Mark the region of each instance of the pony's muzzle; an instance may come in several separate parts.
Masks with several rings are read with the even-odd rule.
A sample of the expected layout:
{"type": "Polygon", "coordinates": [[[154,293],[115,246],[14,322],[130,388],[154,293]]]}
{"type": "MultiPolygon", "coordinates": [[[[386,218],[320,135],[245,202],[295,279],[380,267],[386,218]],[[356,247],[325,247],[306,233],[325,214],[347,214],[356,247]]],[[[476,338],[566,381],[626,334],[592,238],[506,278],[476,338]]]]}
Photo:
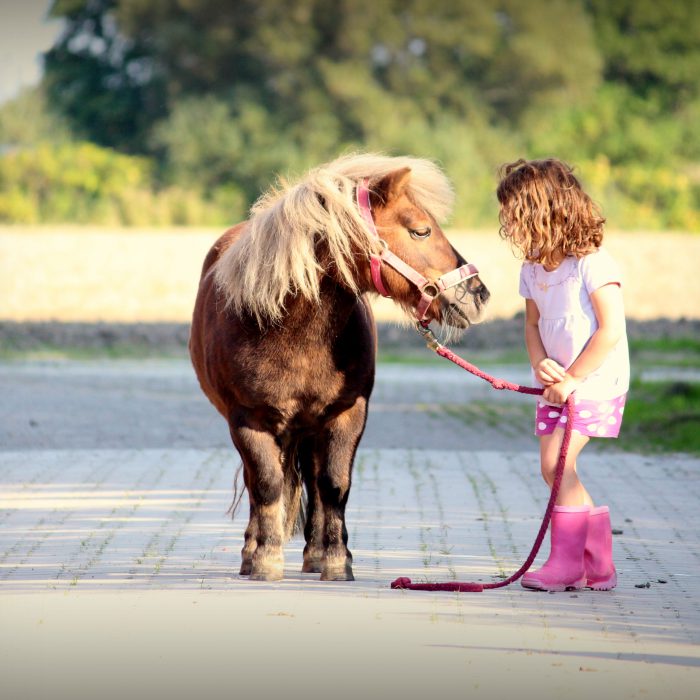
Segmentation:
{"type": "Polygon", "coordinates": [[[489,291],[478,278],[474,277],[451,287],[442,292],[440,299],[445,322],[449,325],[458,328],[466,328],[483,320],[486,305],[490,296],[489,291]]]}

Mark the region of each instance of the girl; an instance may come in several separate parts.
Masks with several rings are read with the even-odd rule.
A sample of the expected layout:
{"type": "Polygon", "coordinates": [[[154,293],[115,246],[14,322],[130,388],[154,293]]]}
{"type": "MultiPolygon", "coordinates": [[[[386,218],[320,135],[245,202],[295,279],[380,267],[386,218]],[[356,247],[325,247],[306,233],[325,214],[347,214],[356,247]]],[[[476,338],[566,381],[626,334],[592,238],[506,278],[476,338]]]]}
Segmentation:
{"type": "Polygon", "coordinates": [[[616,584],[616,572],[612,557],[612,539],[608,506],[594,507],[593,500],[579,479],[576,468],[576,458],[591,437],[618,437],[629,383],[629,363],[619,269],[602,244],[604,218],[565,163],[555,159],[529,161],[521,160],[503,167],[497,194],[500,205],[501,234],[524,259],[520,277],[520,293],[525,299],[525,340],[535,382],[545,390],[536,407],[536,433],[540,439],[541,470],[545,481],[551,488],[566,421],[572,421],[572,435],[558,498],[551,518],[551,551],[548,560],[539,570],[527,572],[522,579],[523,587],[551,591],[589,587],[596,590],[611,590],[616,584]],[[575,391],[572,415],[568,415],[562,404],[575,391]]]}

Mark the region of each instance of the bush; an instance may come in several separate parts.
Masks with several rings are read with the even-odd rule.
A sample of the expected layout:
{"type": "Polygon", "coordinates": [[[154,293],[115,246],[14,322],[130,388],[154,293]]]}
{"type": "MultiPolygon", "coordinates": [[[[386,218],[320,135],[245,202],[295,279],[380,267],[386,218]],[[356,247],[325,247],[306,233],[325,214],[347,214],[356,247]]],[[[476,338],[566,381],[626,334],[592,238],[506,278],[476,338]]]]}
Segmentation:
{"type": "Polygon", "coordinates": [[[227,225],[238,221],[244,214],[243,197],[235,187],[222,187],[212,192],[212,198],[207,200],[199,189],[178,187],[159,188],[154,177],[155,167],[152,160],[142,156],[130,156],[86,142],[53,144],[44,142],[34,147],[20,147],[10,150],[0,157],[0,222],[29,224],[40,223],[86,223],[106,225],[227,225]]]}
{"type": "Polygon", "coordinates": [[[416,111],[413,100],[393,96],[355,71],[331,64],[324,66],[329,92],[343,105],[342,114],[319,112],[311,122],[283,124],[277,116],[245,94],[232,106],[218,97],[189,98],[176,105],[169,118],[154,128],[152,145],[159,156],[128,155],[92,143],[71,141],[60,127],[55,141],[51,139],[47,114],[39,115],[36,128],[22,130],[20,117],[33,103],[28,96],[0,108],[0,136],[8,139],[0,152],[0,222],[25,224],[68,223],[137,226],[207,225],[226,226],[245,218],[247,208],[278,175],[290,178],[346,150],[375,150],[395,155],[408,154],[437,160],[454,183],[456,195],[452,227],[497,227],[496,183],[498,165],[515,159],[555,155],[575,165],[586,189],[601,206],[611,228],[672,229],[700,231],[700,169],[679,157],[680,144],[685,143],[691,154],[700,152],[700,143],[689,136],[694,117],[700,114],[700,102],[690,102],[677,125],[621,86],[603,86],[596,101],[575,106],[552,105],[551,111],[526,113],[516,129],[488,119],[478,106],[461,118],[447,112],[430,118],[416,111]],[[339,119],[346,118],[359,126],[354,140],[342,142],[339,119]]]}

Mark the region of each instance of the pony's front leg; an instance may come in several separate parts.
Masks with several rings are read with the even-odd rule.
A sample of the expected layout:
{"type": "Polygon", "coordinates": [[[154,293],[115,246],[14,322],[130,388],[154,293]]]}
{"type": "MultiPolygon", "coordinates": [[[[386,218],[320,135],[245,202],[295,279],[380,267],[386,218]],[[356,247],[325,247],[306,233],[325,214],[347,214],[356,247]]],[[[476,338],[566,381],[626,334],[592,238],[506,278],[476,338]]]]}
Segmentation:
{"type": "Polygon", "coordinates": [[[250,500],[250,519],[245,535],[245,542],[242,551],[241,574],[249,574],[251,580],[278,580],[283,578],[284,557],[283,552],[284,537],[283,488],[282,454],[273,436],[267,433],[244,426],[237,426],[230,428],[234,443],[240,454],[244,464],[245,480],[250,500]]]}
{"type": "Polygon", "coordinates": [[[347,546],[348,534],[345,522],[345,510],[350,490],[352,467],[357,447],[365,427],[367,406],[366,398],[359,397],[353,407],[339,415],[326,425],[324,458],[318,477],[319,498],[322,504],[324,517],[323,539],[324,553],[321,580],[354,580],[352,568],[352,556],[347,546]]]}

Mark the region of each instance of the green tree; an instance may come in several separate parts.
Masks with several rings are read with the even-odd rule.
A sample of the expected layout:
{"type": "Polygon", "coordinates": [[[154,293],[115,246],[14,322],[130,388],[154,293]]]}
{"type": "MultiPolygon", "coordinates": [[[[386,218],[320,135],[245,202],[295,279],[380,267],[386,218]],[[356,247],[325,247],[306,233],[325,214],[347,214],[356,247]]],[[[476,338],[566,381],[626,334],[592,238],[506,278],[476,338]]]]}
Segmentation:
{"type": "Polygon", "coordinates": [[[44,90],[40,87],[32,87],[24,90],[16,97],[0,106],[0,145],[6,150],[28,145],[33,145],[41,141],[50,140],[57,142],[67,141],[70,137],[70,129],[64,118],[49,106],[44,90]]]}
{"type": "MultiPolygon", "coordinates": [[[[210,211],[241,212],[276,175],[293,174],[348,149],[363,148],[425,156],[439,160],[455,182],[458,194],[455,223],[469,225],[495,220],[494,176],[499,163],[521,157],[556,155],[577,164],[618,224],[696,227],[700,188],[697,161],[700,157],[700,19],[695,0],[528,0],[289,0],[53,0],[52,15],[66,19],[66,30],[46,57],[45,87],[51,104],[65,117],[77,138],[149,158],[154,205],[161,206],[163,193],[188,191],[210,211]]],[[[10,123],[0,110],[0,131],[10,123]]]]}
{"type": "Polygon", "coordinates": [[[605,76],[607,80],[627,85],[639,95],[647,98],[661,100],[665,108],[674,110],[700,96],[700,9],[697,0],[673,0],[669,2],[654,0],[587,0],[605,65],[605,76]]]}
{"type": "Polygon", "coordinates": [[[240,0],[234,3],[205,0],[55,0],[53,15],[66,17],[69,24],[60,42],[47,56],[47,81],[63,109],[83,130],[95,132],[95,139],[117,146],[137,142],[144,129],[175,109],[178,100],[212,94],[233,106],[242,96],[292,125],[320,112],[337,114],[342,139],[354,141],[367,135],[358,123],[345,118],[345,101],[339,101],[327,82],[329,64],[350,68],[372,93],[377,87],[393,97],[411,99],[412,109],[430,120],[447,111],[464,118],[487,106],[495,119],[515,119],[532,103],[556,93],[573,100],[590,93],[599,80],[600,64],[589,20],[579,0],[531,0],[526,5],[518,0],[340,0],[331,7],[326,0],[295,0],[282,8],[278,0],[240,0]]]}
{"type": "Polygon", "coordinates": [[[51,16],[65,19],[65,29],[56,44],[44,56],[45,75],[44,84],[51,102],[67,117],[78,136],[99,144],[117,147],[127,151],[143,151],[149,129],[153,123],[165,113],[163,85],[156,58],[150,47],[143,45],[122,32],[118,20],[119,3],[115,0],[55,0],[50,11],[51,16]]]}

